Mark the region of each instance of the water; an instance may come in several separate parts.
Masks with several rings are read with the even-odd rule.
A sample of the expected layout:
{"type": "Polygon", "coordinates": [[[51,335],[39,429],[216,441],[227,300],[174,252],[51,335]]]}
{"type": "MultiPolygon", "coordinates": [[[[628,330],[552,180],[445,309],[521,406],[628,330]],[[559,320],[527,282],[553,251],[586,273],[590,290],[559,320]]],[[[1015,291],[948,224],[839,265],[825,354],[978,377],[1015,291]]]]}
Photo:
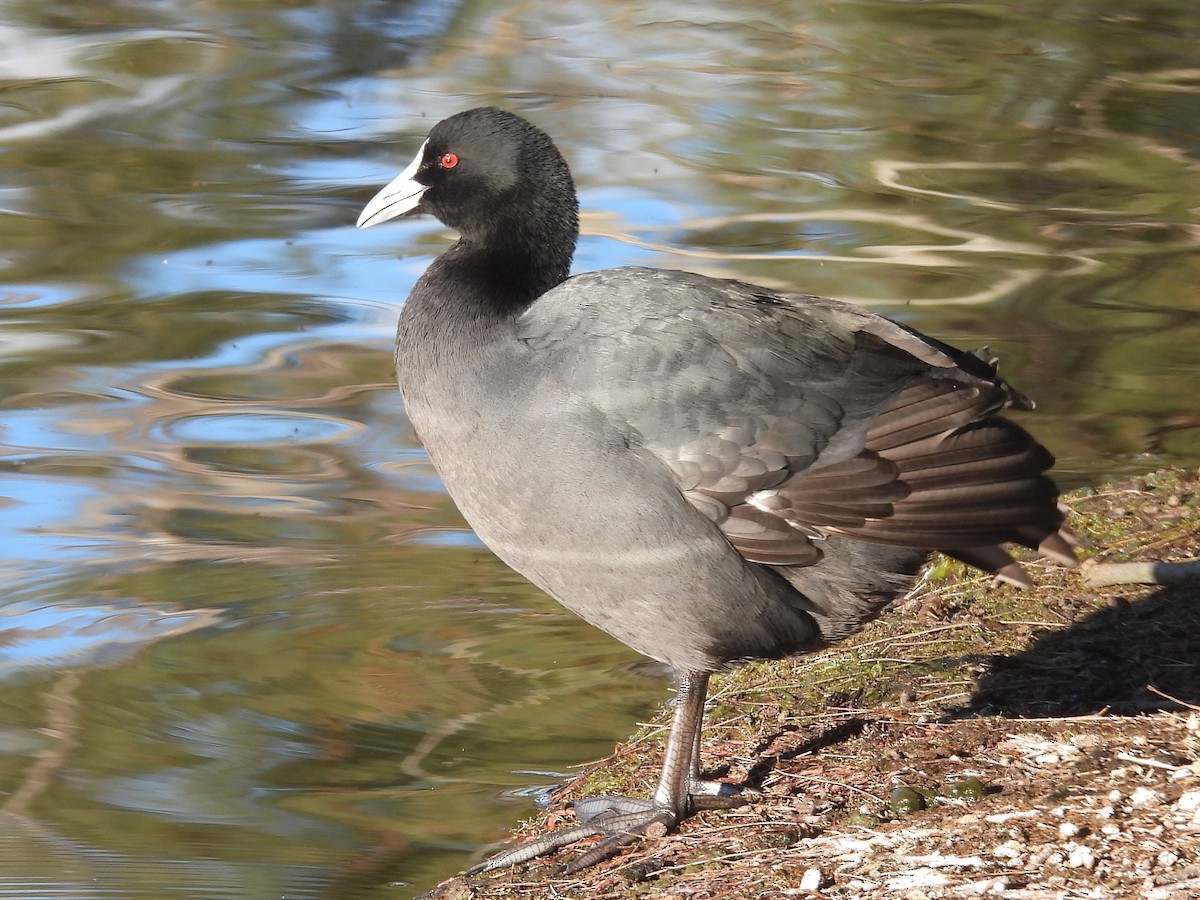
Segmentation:
{"type": "Polygon", "coordinates": [[[666,691],[660,672],[564,612],[494,560],[464,527],[416,445],[391,382],[390,342],[398,307],[418,273],[450,240],[435,222],[415,219],[359,233],[351,226],[362,203],[409,158],[434,120],[485,102],[524,111],[555,135],[575,169],[585,211],[579,270],[631,262],[680,267],[857,300],[962,346],[992,345],[1008,377],[1040,400],[1033,426],[1057,454],[1068,485],[1167,464],[1200,464],[1200,418],[1194,401],[1200,336],[1200,17],[1190,0],[1037,4],[913,2],[620,4],[304,2],[108,4],[6,0],[0,34],[0,575],[0,897],[406,897],[459,868],[531,809],[528,791],[609,750],[666,691]]]}

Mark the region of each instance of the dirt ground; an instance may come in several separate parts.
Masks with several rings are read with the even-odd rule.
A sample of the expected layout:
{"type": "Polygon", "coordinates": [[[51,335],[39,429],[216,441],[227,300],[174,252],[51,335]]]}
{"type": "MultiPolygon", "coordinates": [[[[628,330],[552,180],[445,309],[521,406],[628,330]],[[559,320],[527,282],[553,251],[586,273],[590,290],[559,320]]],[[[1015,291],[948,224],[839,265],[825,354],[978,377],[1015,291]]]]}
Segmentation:
{"type": "MultiPolygon", "coordinates": [[[[447,880],[429,898],[603,898],[894,897],[909,900],[987,896],[1024,900],[1059,898],[1200,898],[1200,577],[1173,584],[1091,586],[1106,564],[1126,560],[1188,561],[1200,557],[1200,480],[1195,473],[1163,472],[1067,498],[1089,562],[1074,572],[1034,563],[1035,592],[995,586],[955,564],[939,562],[904,601],[857,637],[827,651],[777,663],[751,665],[715,680],[703,748],[710,775],[761,789],[763,797],[740,808],[697,815],[674,833],[641,840],[610,861],[568,878],[558,874],[579,847],[515,869],[447,880]]],[[[571,821],[570,800],[600,793],[647,795],[656,779],[666,714],[562,789],[545,815],[524,825],[519,839],[571,821]]]]}

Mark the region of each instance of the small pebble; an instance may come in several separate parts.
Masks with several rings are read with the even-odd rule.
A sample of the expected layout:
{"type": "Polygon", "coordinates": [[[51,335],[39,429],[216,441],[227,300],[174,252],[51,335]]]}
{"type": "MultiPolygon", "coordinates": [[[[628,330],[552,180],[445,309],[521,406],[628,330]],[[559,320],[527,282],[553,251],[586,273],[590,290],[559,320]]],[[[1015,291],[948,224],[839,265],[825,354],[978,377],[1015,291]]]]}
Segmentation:
{"type": "Polygon", "coordinates": [[[1069,868],[1084,868],[1090,870],[1095,866],[1095,856],[1090,847],[1081,844],[1075,846],[1071,851],[1066,861],[1065,865],[1069,868]]]}
{"type": "Polygon", "coordinates": [[[1052,846],[1045,846],[1040,849],[1030,856],[1029,865],[1030,868],[1038,868],[1050,861],[1052,857],[1058,857],[1057,861],[1061,862],[1061,854],[1057,854],[1052,846]]]}
{"type": "Polygon", "coordinates": [[[893,791],[890,797],[889,806],[892,813],[898,816],[907,815],[925,808],[925,801],[921,794],[911,787],[900,786],[893,791]]]}
{"type": "Polygon", "coordinates": [[[1063,838],[1073,838],[1080,834],[1082,829],[1076,824],[1069,822],[1064,822],[1059,825],[1058,829],[1059,835],[1063,838]]]}
{"type": "Polygon", "coordinates": [[[1135,807],[1144,807],[1158,804],[1161,800],[1159,792],[1153,789],[1145,787],[1138,787],[1132,793],[1129,798],[1130,804],[1135,807]]]}
{"type": "Polygon", "coordinates": [[[1033,818],[1040,814],[1035,810],[1022,810],[1010,812],[990,814],[984,817],[984,821],[991,823],[1001,824],[1014,819],[1033,818]]]}
{"type": "Polygon", "coordinates": [[[820,870],[815,868],[805,870],[798,885],[801,891],[815,892],[820,889],[822,878],[822,874],[820,870]]]}
{"type": "Polygon", "coordinates": [[[1183,811],[1192,811],[1200,809],[1200,791],[1193,790],[1183,793],[1180,797],[1177,803],[1179,809],[1183,811]]]}
{"type": "Polygon", "coordinates": [[[946,796],[953,799],[974,802],[983,798],[986,794],[986,790],[979,778],[972,776],[949,785],[946,791],[946,796]]]}
{"type": "Polygon", "coordinates": [[[1019,860],[1022,854],[1022,849],[1023,845],[1013,839],[998,846],[992,851],[992,855],[998,858],[1014,861],[1019,860]]]}
{"type": "Polygon", "coordinates": [[[1169,868],[1179,861],[1180,856],[1172,850],[1162,850],[1157,857],[1157,862],[1160,867],[1169,868]]]}

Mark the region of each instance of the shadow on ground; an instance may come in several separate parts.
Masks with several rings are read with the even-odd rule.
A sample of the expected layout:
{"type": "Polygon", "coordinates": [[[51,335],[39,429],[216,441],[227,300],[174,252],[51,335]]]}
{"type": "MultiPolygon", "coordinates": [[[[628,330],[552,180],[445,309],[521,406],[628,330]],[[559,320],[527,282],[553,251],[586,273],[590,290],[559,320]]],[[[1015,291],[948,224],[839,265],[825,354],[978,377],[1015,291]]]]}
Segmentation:
{"type": "Polygon", "coordinates": [[[1023,652],[987,657],[968,705],[950,711],[948,717],[995,715],[1018,718],[1078,716],[1102,712],[1118,715],[1133,715],[1165,710],[1180,711],[1187,704],[1200,706],[1200,584],[1167,587],[1134,601],[1115,595],[1107,607],[1089,613],[1064,630],[1045,633],[1023,652]]]}

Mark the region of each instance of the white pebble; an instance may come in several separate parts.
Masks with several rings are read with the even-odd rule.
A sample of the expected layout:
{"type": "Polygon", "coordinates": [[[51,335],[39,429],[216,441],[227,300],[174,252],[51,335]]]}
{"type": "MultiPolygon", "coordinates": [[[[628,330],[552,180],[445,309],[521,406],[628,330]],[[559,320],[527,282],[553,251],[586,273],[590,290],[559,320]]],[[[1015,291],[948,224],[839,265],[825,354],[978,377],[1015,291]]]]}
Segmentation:
{"type": "Polygon", "coordinates": [[[803,874],[798,885],[801,891],[814,892],[818,891],[821,885],[822,878],[822,874],[820,870],[815,868],[809,868],[803,874]]]}
{"type": "Polygon", "coordinates": [[[1029,868],[1039,868],[1045,865],[1061,865],[1063,861],[1064,857],[1062,853],[1057,851],[1051,846],[1046,846],[1031,855],[1028,864],[1029,868]]]}
{"type": "Polygon", "coordinates": [[[1106,799],[1113,804],[1119,803],[1123,798],[1122,793],[1116,789],[1111,790],[1106,799]]]}
{"type": "Polygon", "coordinates": [[[1020,811],[990,814],[984,817],[984,821],[990,823],[1001,824],[1013,819],[1030,818],[1038,817],[1039,813],[1037,810],[1026,810],[1020,811]]]}
{"type": "Polygon", "coordinates": [[[1065,865],[1070,868],[1084,868],[1089,870],[1093,868],[1095,864],[1095,855],[1089,846],[1079,844],[1072,848],[1069,856],[1066,861],[1065,865]]]}
{"type": "Polygon", "coordinates": [[[1023,845],[1019,842],[1015,840],[1010,840],[998,846],[992,851],[992,855],[998,858],[1010,860],[1018,860],[1022,854],[1023,845]]]}
{"type": "Polygon", "coordinates": [[[1179,861],[1180,856],[1172,850],[1164,850],[1158,854],[1157,859],[1158,865],[1164,868],[1169,868],[1179,861]]]}
{"type": "Polygon", "coordinates": [[[1138,787],[1131,794],[1129,800],[1130,804],[1135,807],[1143,807],[1158,804],[1161,800],[1159,792],[1153,789],[1145,787],[1138,787]]]}
{"type": "Polygon", "coordinates": [[[1081,828],[1073,823],[1069,822],[1064,822],[1059,825],[1058,830],[1060,836],[1064,838],[1072,838],[1080,834],[1081,828]]]}
{"type": "Polygon", "coordinates": [[[1183,793],[1180,797],[1177,804],[1179,809],[1185,811],[1193,811],[1200,808],[1200,791],[1194,790],[1183,793]]]}
{"type": "Polygon", "coordinates": [[[1053,852],[1053,848],[1049,846],[1044,846],[1040,849],[1032,853],[1029,860],[1029,867],[1034,868],[1039,867],[1045,863],[1053,852]]]}
{"type": "Polygon", "coordinates": [[[1114,824],[1104,825],[1100,830],[1104,835],[1111,837],[1115,837],[1121,833],[1121,828],[1114,824]]]}

